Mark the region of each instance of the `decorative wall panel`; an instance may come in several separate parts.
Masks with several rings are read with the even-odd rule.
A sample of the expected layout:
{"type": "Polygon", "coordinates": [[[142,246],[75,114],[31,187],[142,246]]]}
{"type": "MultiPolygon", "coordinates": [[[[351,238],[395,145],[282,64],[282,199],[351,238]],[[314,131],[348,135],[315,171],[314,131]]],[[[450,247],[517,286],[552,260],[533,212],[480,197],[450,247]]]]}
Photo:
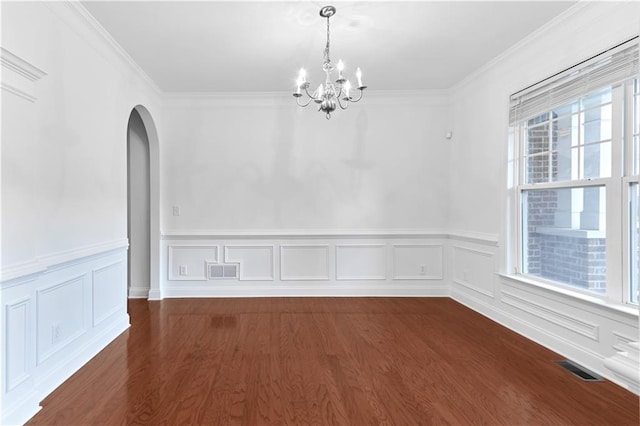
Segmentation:
{"type": "Polygon", "coordinates": [[[31,298],[25,298],[12,302],[6,305],[5,329],[4,333],[6,341],[6,390],[10,391],[30,377],[28,369],[29,361],[29,318],[31,302],[31,298]]]}
{"type": "Polygon", "coordinates": [[[351,244],[347,245],[336,245],[336,280],[384,280],[387,278],[386,257],[386,246],[382,244],[351,244]]]}
{"type": "Polygon", "coordinates": [[[275,276],[274,253],[274,245],[225,245],[225,263],[236,263],[240,264],[240,268],[239,281],[273,281],[275,276]]]}
{"type": "Polygon", "coordinates": [[[453,246],[453,282],[489,297],[494,298],[494,283],[495,271],[494,256],[491,252],[460,246],[453,246]]]}
{"type": "Polygon", "coordinates": [[[599,341],[599,328],[597,325],[579,318],[568,313],[568,308],[564,312],[550,307],[549,300],[542,299],[538,296],[530,295],[519,295],[511,291],[502,290],[501,302],[516,308],[522,311],[561,327],[572,332],[583,336],[595,341],[599,341]]]}
{"type": "Polygon", "coordinates": [[[394,270],[393,280],[439,280],[443,279],[444,260],[443,255],[443,248],[442,244],[393,244],[393,260],[394,270]]]}
{"type": "Polygon", "coordinates": [[[207,276],[206,263],[218,263],[218,246],[214,245],[171,245],[168,249],[168,268],[169,280],[180,281],[202,281],[207,280],[207,276]]]}
{"type": "Polygon", "coordinates": [[[321,280],[329,280],[329,245],[280,245],[280,264],[281,280],[285,281],[292,280],[298,281],[321,280]]]}
{"type": "Polygon", "coordinates": [[[123,303],[124,297],[121,284],[123,280],[123,262],[120,262],[102,267],[93,271],[92,290],[92,325],[95,327],[115,313],[119,310],[123,308],[123,303]]]}
{"type": "Polygon", "coordinates": [[[37,364],[41,363],[85,331],[84,314],[85,310],[84,293],[86,275],[82,275],[67,281],[37,290],[37,308],[36,312],[37,322],[36,326],[37,364]]]}

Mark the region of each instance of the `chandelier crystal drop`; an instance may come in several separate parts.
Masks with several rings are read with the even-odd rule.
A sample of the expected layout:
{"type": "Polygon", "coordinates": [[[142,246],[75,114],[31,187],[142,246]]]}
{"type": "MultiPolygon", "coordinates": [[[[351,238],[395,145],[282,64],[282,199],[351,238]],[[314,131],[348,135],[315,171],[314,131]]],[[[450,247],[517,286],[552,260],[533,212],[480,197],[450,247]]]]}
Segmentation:
{"type": "Polygon", "coordinates": [[[362,84],[362,73],[359,67],[356,72],[357,86],[354,88],[359,91],[359,95],[356,100],[350,95],[353,88],[351,82],[343,76],[344,66],[343,60],[339,60],[337,64],[338,75],[335,84],[331,81],[331,74],[335,69],[330,58],[330,17],[336,13],[336,8],[332,6],[326,6],[320,9],[320,16],[327,19],[327,39],[326,46],[324,50],[324,59],[322,68],[326,75],[326,79],[324,85],[320,84],[318,88],[311,94],[308,90],[310,84],[306,79],[306,73],[305,69],[300,69],[297,81],[296,80],[297,90],[293,95],[296,99],[297,104],[302,107],[308,106],[312,101],[318,104],[318,111],[325,112],[327,120],[331,118],[331,113],[339,106],[342,110],[347,109],[349,103],[353,103],[357,102],[362,98],[364,89],[367,87],[362,84]],[[303,95],[302,90],[306,94],[308,98],[305,103],[302,99],[303,95]]]}

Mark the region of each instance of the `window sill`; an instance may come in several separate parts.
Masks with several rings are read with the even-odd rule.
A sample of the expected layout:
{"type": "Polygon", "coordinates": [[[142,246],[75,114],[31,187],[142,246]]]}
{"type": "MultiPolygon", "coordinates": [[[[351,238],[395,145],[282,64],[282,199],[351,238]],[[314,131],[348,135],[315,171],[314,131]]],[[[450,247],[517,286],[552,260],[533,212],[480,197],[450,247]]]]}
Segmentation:
{"type": "Polygon", "coordinates": [[[589,303],[595,306],[619,313],[635,317],[639,317],[639,307],[635,305],[611,302],[592,295],[587,294],[564,287],[558,286],[533,279],[520,275],[498,273],[500,277],[510,281],[541,289],[548,292],[565,296],[570,297],[579,301],[589,303]]]}
{"type": "Polygon", "coordinates": [[[536,227],[535,232],[539,234],[545,235],[560,236],[576,238],[585,238],[592,239],[599,238],[604,239],[606,235],[605,231],[601,230],[589,230],[566,228],[542,227],[536,227]]]}

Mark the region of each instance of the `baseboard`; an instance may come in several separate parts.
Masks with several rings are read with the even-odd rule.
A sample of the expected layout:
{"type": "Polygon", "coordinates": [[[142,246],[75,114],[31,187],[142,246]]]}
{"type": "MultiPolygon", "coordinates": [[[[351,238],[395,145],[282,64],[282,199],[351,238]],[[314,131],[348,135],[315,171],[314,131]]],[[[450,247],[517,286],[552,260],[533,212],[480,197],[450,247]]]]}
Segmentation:
{"type": "Polygon", "coordinates": [[[166,298],[184,298],[227,297],[231,298],[254,297],[445,297],[449,296],[449,289],[445,286],[434,287],[416,286],[374,286],[369,284],[361,286],[337,286],[333,285],[317,286],[243,286],[207,287],[170,287],[165,289],[162,295],[166,298]]]}
{"type": "Polygon", "coordinates": [[[128,314],[123,314],[109,327],[102,331],[76,350],[74,354],[63,364],[47,373],[47,375],[39,379],[34,388],[23,400],[7,413],[3,413],[1,425],[21,425],[25,423],[41,409],[39,402],[52,392],[65,381],[121,334],[130,326],[128,314]]]}
{"type": "Polygon", "coordinates": [[[119,316],[117,320],[114,320],[112,325],[91,338],[86,344],[77,349],[76,353],[72,356],[59,368],[50,372],[37,384],[37,388],[42,398],[46,397],[49,394],[83,366],[122,333],[130,327],[129,314],[124,314],[119,316]]]}
{"type": "Polygon", "coordinates": [[[148,299],[150,290],[148,286],[144,287],[129,287],[128,290],[128,298],[131,299],[148,299]]]}
{"type": "Polygon", "coordinates": [[[38,404],[42,399],[34,391],[24,397],[21,402],[14,407],[7,411],[3,409],[1,421],[1,424],[7,426],[18,426],[23,425],[39,412],[43,408],[38,404]]]}
{"type": "Polygon", "coordinates": [[[159,289],[149,289],[148,292],[148,300],[152,300],[156,301],[164,299],[163,298],[163,292],[159,289]]]}
{"type": "Polygon", "coordinates": [[[450,297],[454,300],[528,339],[557,353],[563,357],[575,361],[612,382],[638,395],[637,389],[630,388],[627,383],[621,380],[605,367],[605,358],[597,353],[551,333],[547,330],[526,322],[515,316],[479,299],[452,288],[450,297]]]}

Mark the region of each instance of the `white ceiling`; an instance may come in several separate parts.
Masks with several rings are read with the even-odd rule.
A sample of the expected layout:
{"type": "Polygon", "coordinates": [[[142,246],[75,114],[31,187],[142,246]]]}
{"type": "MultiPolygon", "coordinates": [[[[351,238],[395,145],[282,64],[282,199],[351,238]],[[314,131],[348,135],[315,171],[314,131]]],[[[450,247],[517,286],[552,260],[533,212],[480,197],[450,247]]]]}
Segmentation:
{"type": "Polygon", "coordinates": [[[356,67],[362,67],[364,84],[376,90],[448,89],[575,3],[550,1],[450,2],[406,2],[336,1],[326,0],[277,2],[161,1],[84,1],[84,6],[159,86],[162,90],[172,92],[269,92],[294,90],[297,70],[305,66],[312,84],[318,84],[324,80],[321,68],[326,37],[326,20],[317,14],[324,4],[333,4],[338,11],[331,21],[331,57],[334,62],[341,58],[345,63],[347,76],[353,76],[356,67]]]}

